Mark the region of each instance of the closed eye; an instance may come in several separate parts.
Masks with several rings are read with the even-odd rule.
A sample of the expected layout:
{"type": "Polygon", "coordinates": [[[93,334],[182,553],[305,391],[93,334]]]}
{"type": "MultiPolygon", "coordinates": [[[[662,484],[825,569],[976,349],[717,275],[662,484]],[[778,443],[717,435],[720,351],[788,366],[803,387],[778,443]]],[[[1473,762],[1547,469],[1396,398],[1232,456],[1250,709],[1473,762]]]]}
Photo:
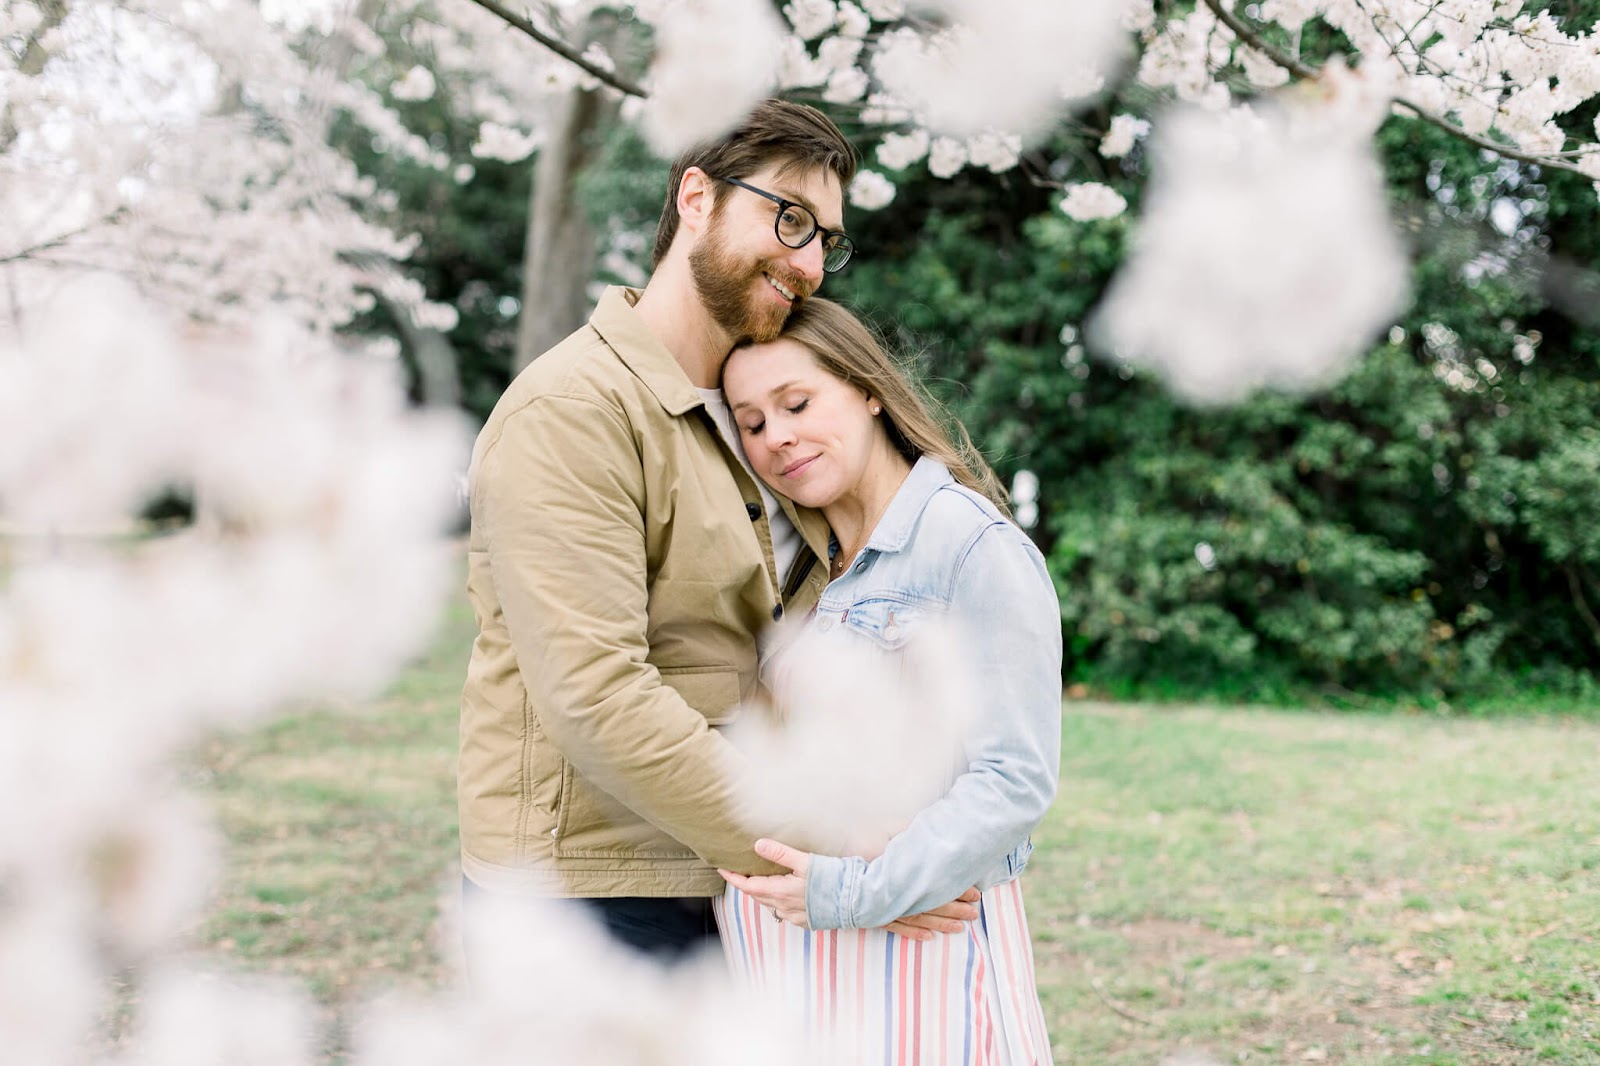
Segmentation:
{"type": "Polygon", "coordinates": [[[809,406],[809,399],[799,401],[796,405],[787,408],[788,412],[792,414],[798,414],[804,411],[809,406]]]}

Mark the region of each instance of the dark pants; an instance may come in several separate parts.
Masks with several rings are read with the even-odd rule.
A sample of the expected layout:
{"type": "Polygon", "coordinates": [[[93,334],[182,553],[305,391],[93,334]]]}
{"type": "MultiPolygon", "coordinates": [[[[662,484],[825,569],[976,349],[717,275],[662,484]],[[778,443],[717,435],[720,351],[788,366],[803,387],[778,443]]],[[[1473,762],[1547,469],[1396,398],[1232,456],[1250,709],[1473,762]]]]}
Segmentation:
{"type": "MultiPolygon", "coordinates": [[[[615,939],[643,953],[667,962],[677,961],[703,947],[715,944],[717,932],[710,898],[664,898],[620,897],[616,898],[586,898],[569,901],[586,908],[615,939]]],[[[489,892],[463,876],[463,903],[467,907],[489,892]]]]}
{"type": "Polygon", "coordinates": [[[654,898],[622,897],[618,898],[589,898],[578,901],[590,908],[616,939],[642,952],[666,961],[676,961],[702,947],[713,944],[718,936],[710,898],[654,898]]]}

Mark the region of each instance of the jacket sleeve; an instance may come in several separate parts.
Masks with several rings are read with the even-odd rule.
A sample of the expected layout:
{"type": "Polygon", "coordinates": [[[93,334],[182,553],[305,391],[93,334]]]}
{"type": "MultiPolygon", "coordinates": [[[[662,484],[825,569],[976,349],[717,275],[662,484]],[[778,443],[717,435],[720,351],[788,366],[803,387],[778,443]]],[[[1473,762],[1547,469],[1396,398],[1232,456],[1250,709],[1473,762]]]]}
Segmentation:
{"type": "Polygon", "coordinates": [[[483,525],[492,578],[526,687],[537,692],[541,727],[563,756],[583,777],[715,866],[761,873],[777,870],[750,850],[756,834],[738,821],[734,791],[738,758],[730,743],[671,687],[647,659],[648,573],[645,540],[646,483],[634,435],[619,414],[587,397],[544,396],[507,418],[501,434],[481,455],[473,475],[473,519],[483,525]]]}
{"type": "Polygon", "coordinates": [[[998,523],[988,527],[969,550],[957,578],[951,607],[971,650],[968,664],[977,671],[981,700],[966,747],[966,767],[945,795],[919,812],[876,858],[813,856],[808,869],[806,892],[809,924],[814,928],[870,928],[950,902],[1004,861],[1024,841],[1053,803],[1058,783],[1061,728],[1061,636],[1059,604],[1042,559],[1014,526],[998,523]]]}

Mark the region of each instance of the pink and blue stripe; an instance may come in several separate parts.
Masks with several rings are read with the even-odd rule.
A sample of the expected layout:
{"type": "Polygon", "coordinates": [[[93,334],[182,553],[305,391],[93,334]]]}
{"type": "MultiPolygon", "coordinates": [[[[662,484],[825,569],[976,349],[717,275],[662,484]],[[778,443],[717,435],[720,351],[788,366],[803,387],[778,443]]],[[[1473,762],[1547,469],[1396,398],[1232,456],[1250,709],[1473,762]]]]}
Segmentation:
{"type": "Polygon", "coordinates": [[[812,931],[777,921],[773,913],[733,888],[716,902],[719,929],[732,972],[750,984],[797,1008],[810,1032],[844,1047],[849,1063],[865,1066],[1046,1066],[1051,1060],[1048,1036],[1037,993],[1031,946],[1019,882],[1014,880],[983,893],[979,920],[971,923],[964,934],[942,935],[924,943],[877,930],[812,931]]]}

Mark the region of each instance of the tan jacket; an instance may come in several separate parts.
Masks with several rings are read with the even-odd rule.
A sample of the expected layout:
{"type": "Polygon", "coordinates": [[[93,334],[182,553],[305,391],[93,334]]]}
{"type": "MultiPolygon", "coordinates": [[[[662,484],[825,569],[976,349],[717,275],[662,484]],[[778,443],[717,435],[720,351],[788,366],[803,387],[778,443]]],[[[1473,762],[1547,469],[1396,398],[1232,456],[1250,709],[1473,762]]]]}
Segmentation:
{"type": "Polygon", "coordinates": [[[464,872],[479,885],[571,896],[710,896],[724,887],[714,867],[771,872],[751,851],[755,831],[738,820],[730,788],[732,749],[719,730],[757,687],[757,633],[774,619],[784,585],[789,610],[809,610],[825,585],[826,524],[817,512],[791,512],[808,545],[781,584],[756,484],[720,436],[684,371],[631,309],[637,292],[607,290],[588,324],[531,364],[508,388],[477,439],[472,462],[468,592],[479,623],[462,700],[458,792],[464,872]]]}

